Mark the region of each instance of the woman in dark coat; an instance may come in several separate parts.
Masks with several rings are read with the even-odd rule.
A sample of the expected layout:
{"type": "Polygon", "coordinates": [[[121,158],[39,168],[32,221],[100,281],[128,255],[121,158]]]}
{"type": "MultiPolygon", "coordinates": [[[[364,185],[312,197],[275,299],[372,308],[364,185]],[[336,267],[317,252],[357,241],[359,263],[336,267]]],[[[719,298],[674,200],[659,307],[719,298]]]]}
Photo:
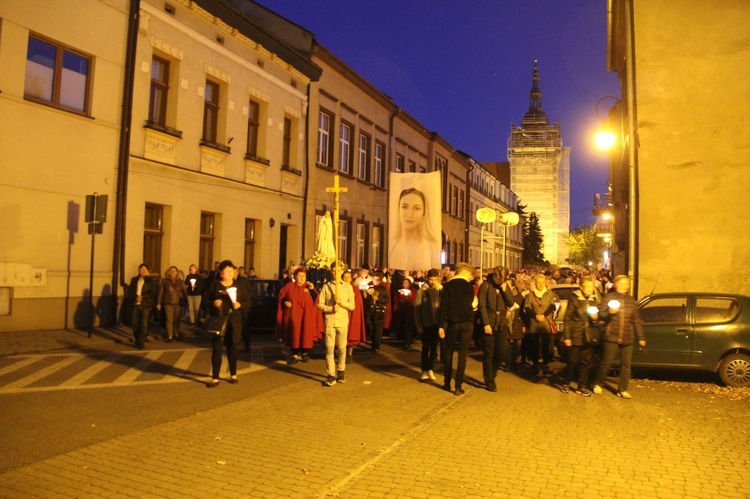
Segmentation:
{"type": "Polygon", "coordinates": [[[222,359],[222,343],[226,348],[230,374],[230,383],[234,384],[238,383],[237,372],[237,347],[242,340],[243,318],[242,310],[250,307],[251,299],[245,287],[236,285],[236,269],[230,260],[224,260],[219,265],[219,275],[213,283],[209,293],[210,311],[213,316],[228,316],[224,337],[215,334],[212,338],[212,381],[206,385],[211,388],[218,386],[222,359]]]}
{"type": "Polygon", "coordinates": [[[312,348],[314,341],[320,339],[322,330],[322,317],[320,311],[316,308],[315,303],[318,294],[311,282],[307,281],[307,270],[303,267],[298,267],[294,272],[294,281],[287,284],[280,290],[278,297],[278,304],[276,320],[276,337],[292,350],[288,363],[293,364],[299,361],[308,362],[308,350],[312,348]]]}
{"type": "Polygon", "coordinates": [[[568,349],[568,363],[564,383],[561,388],[562,393],[569,393],[575,370],[578,369],[578,382],[574,392],[585,397],[591,396],[591,392],[587,389],[593,351],[599,337],[598,322],[598,308],[600,301],[594,291],[594,282],[587,277],[582,279],[579,290],[574,291],[574,296],[569,299],[565,316],[563,336],[565,345],[568,349]]]}

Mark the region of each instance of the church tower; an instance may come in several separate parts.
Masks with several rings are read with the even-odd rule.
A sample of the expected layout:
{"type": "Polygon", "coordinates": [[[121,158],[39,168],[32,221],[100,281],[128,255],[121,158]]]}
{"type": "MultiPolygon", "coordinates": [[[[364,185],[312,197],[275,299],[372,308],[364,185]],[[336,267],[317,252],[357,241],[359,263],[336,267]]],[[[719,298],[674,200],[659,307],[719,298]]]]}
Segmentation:
{"type": "Polygon", "coordinates": [[[552,264],[565,265],[568,257],[568,240],[570,220],[570,147],[563,147],[559,123],[549,124],[547,116],[542,109],[542,94],[539,84],[539,70],[535,59],[530,94],[530,106],[520,125],[512,124],[507,153],[511,172],[511,188],[520,198],[519,204],[526,205],[526,213],[537,212],[544,241],[542,250],[545,259],[552,264]]]}

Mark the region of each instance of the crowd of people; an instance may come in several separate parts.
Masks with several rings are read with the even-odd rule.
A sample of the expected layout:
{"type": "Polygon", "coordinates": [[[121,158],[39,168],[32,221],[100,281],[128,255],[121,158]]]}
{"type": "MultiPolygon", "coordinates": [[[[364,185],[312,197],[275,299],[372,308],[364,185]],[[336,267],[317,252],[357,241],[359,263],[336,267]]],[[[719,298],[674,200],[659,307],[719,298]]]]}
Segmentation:
{"type": "MultiPolygon", "coordinates": [[[[467,359],[471,346],[482,350],[483,388],[497,393],[497,372],[527,370],[530,376],[552,376],[551,364],[556,356],[566,364],[557,385],[562,393],[601,394],[616,354],[620,355],[620,371],[616,395],[629,400],[630,363],[635,345],[646,346],[636,301],[628,294],[630,283],[628,276],[611,277],[606,271],[588,272],[558,271],[511,271],[502,267],[491,268],[486,274],[479,268],[460,263],[426,271],[396,271],[384,268],[371,269],[366,265],[352,271],[335,264],[330,268],[329,279],[318,289],[309,279],[305,267],[291,267],[278,294],[275,334],[286,348],[288,365],[308,361],[315,342],[322,339],[325,345],[325,387],[346,382],[346,365],[358,345],[378,355],[385,335],[399,342],[406,351],[414,351],[414,341],[421,341],[420,382],[437,382],[436,365],[442,364],[443,389],[462,395],[467,359]],[[578,284],[561,318],[560,299],[552,288],[558,284],[578,284]],[[594,352],[599,350],[601,359],[592,384],[590,378],[594,352]]],[[[194,325],[211,316],[227,317],[223,335],[213,335],[212,378],[207,387],[218,386],[223,347],[227,352],[231,383],[237,383],[237,347],[247,335],[252,292],[249,280],[257,277],[252,269],[247,273],[226,259],[205,276],[198,273],[196,265],[189,266],[189,274],[183,277],[177,267],[169,267],[162,280],[152,278],[146,265],[142,264],[126,289],[131,311],[135,346],[143,349],[152,309],[164,313],[167,342],[180,338],[180,319],[194,325]]]]}

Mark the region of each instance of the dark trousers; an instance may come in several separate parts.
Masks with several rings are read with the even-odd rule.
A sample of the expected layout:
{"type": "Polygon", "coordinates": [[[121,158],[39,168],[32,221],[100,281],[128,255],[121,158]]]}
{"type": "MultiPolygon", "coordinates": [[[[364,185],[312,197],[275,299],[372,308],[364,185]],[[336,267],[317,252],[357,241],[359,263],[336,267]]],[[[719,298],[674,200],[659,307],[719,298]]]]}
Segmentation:
{"type": "Polygon", "coordinates": [[[212,375],[213,379],[219,379],[222,360],[222,346],[226,347],[228,364],[229,365],[230,375],[236,375],[237,371],[237,347],[242,337],[241,330],[235,332],[230,321],[227,325],[224,339],[217,335],[212,336],[212,354],[211,358],[212,364],[212,375]]]}
{"type": "Polygon", "coordinates": [[[502,338],[508,336],[501,333],[502,327],[496,329],[492,334],[487,334],[483,332],[482,340],[483,358],[483,376],[485,384],[488,388],[495,387],[495,378],[500,367],[501,361],[504,360],[503,353],[508,349],[503,347],[503,343],[507,343],[507,339],[502,338]]]}
{"type": "Polygon", "coordinates": [[[570,384],[575,374],[576,368],[578,368],[578,376],[577,381],[579,390],[587,387],[589,382],[589,375],[593,351],[593,346],[575,346],[567,347],[568,355],[568,361],[565,378],[565,383],[570,384]]]}
{"type": "Polygon", "coordinates": [[[372,350],[376,350],[380,349],[382,342],[383,333],[384,325],[384,320],[369,320],[367,326],[368,331],[369,329],[369,335],[371,339],[371,346],[372,350]]]}
{"type": "Polygon", "coordinates": [[[136,346],[143,346],[148,332],[148,327],[150,319],[150,309],[141,305],[134,305],[132,317],[132,323],[134,339],[136,346]]]}
{"type": "Polygon", "coordinates": [[[449,324],[445,334],[445,338],[444,342],[445,346],[444,369],[444,384],[450,386],[453,372],[453,353],[458,348],[458,359],[455,378],[455,385],[456,389],[461,388],[464,380],[464,376],[469,347],[472,340],[473,330],[473,322],[465,322],[461,323],[449,324]]]}
{"type": "Polygon", "coordinates": [[[604,385],[606,375],[609,371],[613,363],[615,356],[619,350],[620,356],[620,374],[618,386],[618,392],[627,391],[631,375],[631,364],[633,352],[633,344],[627,345],[620,345],[616,343],[604,342],[602,346],[603,348],[603,354],[596,378],[596,385],[604,385]]]}
{"type": "Polygon", "coordinates": [[[541,352],[543,364],[547,365],[552,361],[551,344],[551,333],[533,333],[528,335],[529,337],[529,353],[534,366],[538,366],[539,362],[540,346],[541,344],[541,352]]]}
{"type": "Polygon", "coordinates": [[[515,371],[517,368],[517,360],[521,354],[522,348],[522,339],[509,339],[507,343],[508,347],[507,366],[509,371],[515,371]]]}
{"type": "Polygon", "coordinates": [[[423,372],[433,370],[434,368],[437,356],[438,330],[438,326],[424,326],[421,336],[422,345],[421,360],[421,369],[423,372]]]}

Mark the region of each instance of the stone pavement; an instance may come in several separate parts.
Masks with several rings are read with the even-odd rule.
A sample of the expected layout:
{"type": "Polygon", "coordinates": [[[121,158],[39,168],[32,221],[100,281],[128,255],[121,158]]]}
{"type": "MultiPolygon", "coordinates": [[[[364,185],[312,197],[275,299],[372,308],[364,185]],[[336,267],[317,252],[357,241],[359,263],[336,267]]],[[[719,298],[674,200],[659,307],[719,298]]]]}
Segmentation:
{"type": "MultiPolygon", "coordinates": [[[[468,386],[466,395],[456,397],[434,384],[418,383],[418,354],[386,346],[380,356],[358,351],[347,370],[347,384],[322,388],[324,364],[320,359],[292,366],[276,365],[244,377],[240,382],[261,384],[272,368],[289,375],[289,383],[256,396],[76,450],[0,474],[0,497],[110,497],[116,495],[136,497],[297,497],[302,498],[427,497],[750,497],[750,425],[748,419],[750,404],[638,380],[630,387],[635,399],[626,402],[609,393],[589,398],[562,394],[544,379],[500,373],[498,393],[489,393],[476,386],[468,386]]],[[[475,384],[482,371],[477,352],[473,350],[467,374],[475,384]]],[[[196,396],[210,397],[233,386],[224,383],[214,391],[196,387],[196,396]]],[[[36,339],[32,343],[66,344],[70,337],[64,341],[36,339]]]]}

